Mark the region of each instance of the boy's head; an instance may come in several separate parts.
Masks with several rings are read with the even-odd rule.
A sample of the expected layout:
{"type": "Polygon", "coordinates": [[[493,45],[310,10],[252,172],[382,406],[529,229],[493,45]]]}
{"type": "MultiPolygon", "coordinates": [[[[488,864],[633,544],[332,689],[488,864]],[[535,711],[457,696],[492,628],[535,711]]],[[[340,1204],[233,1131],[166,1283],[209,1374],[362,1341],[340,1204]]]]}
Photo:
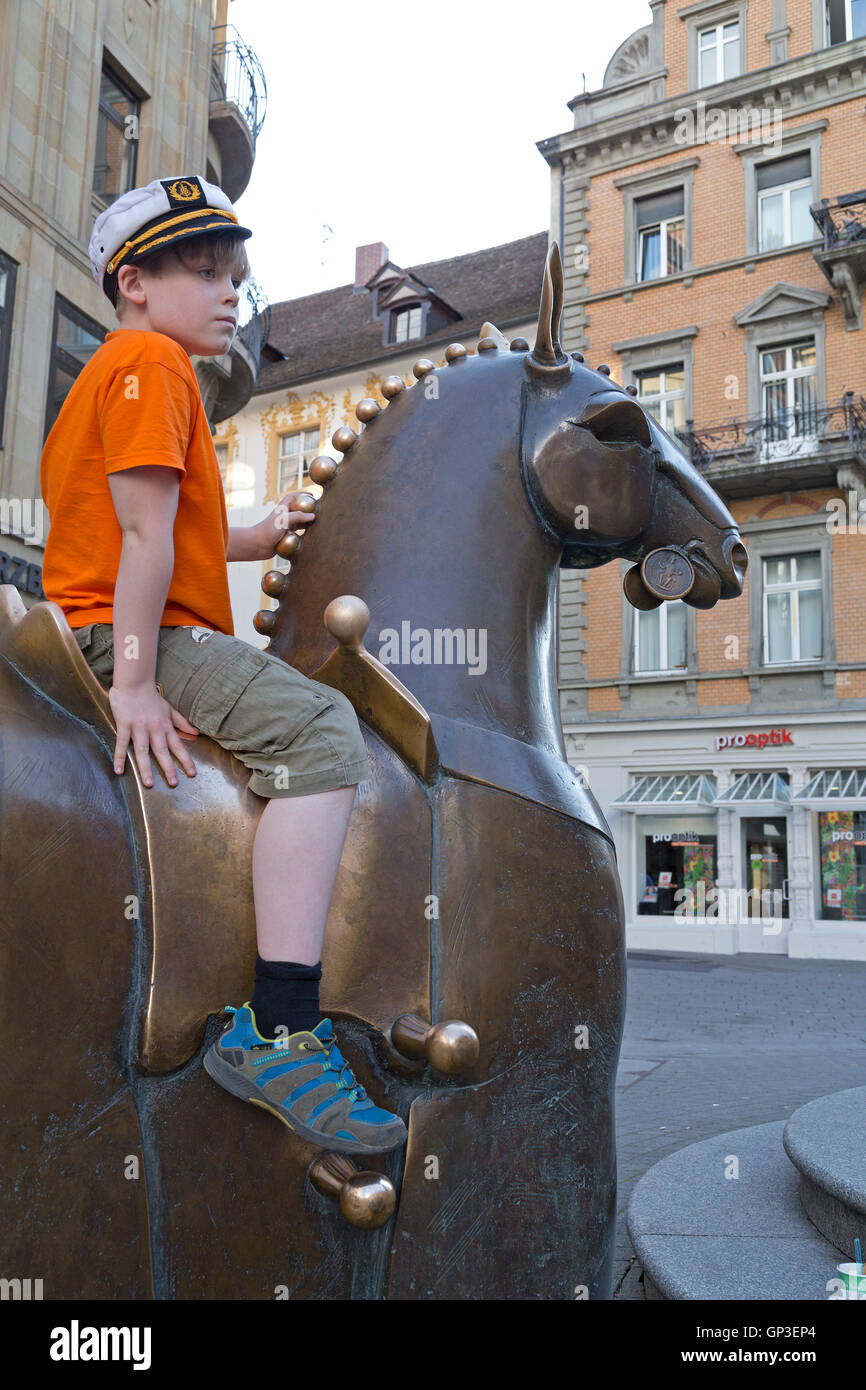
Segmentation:
{"type": "Polygon", "coordinates": [[[97,218],[89,246],[93,273],[116,309],[119,327],[156,330],[171,336],[192,354],[217,355],[228,350],[238,323],[238,288],[251,272],[242,240],[252,233],[239,225],[231,204],[221,189],[196,176],[155,181],[123,195],[97,218]]]}

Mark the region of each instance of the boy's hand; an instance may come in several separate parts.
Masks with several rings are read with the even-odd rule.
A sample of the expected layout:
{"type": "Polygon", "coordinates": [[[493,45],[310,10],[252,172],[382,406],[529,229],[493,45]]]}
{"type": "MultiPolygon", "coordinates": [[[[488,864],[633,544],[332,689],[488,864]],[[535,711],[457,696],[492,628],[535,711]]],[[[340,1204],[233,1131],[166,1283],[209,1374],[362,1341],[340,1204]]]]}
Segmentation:
{"type": "Polygon", "coordinates": [[[190,778],[196,775],[195,765],[180,740],[197,737],[199,731],[193,726],[161,696],[153,684],[143,686],[120,688],[112,685],[108,693],[109,702],[117,725],[117,739],[114,756],[114,770],[118,774],[123,772],[129,743],[133,745],[136,763],[145,785],[151,787],[153,783],[149,752],[151,748],[170,785],[177,786],[177,776],[172,753],[190,778]]]}
{"type": "Polygon", "coordinates": [[[268,559],[276,554],[276,547],[285,535],[312,524],[316,520],[314,511],[296,510],[296,500],[301,497],[313,499],[313,493],[294,491],[284,495],[269,516],[250,529],[256,533],[262,544],[262,550],[259,559],[268,559]]]}

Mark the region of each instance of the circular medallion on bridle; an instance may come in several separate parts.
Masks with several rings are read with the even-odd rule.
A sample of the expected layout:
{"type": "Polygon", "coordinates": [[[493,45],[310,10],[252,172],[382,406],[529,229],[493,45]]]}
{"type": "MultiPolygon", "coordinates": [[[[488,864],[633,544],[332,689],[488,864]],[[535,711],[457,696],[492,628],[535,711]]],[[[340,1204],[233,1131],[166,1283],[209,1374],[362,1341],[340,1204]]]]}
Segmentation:
{"type": "Polygon", "coordinates": [[[695,577],[694,570],[688,558],[680,550],[665,547],[655,550],[646,556],[641,567],[641,572],[644,583],[651,593],[665,599],[675,599],[682,598],[691,590],[695,577]]]}

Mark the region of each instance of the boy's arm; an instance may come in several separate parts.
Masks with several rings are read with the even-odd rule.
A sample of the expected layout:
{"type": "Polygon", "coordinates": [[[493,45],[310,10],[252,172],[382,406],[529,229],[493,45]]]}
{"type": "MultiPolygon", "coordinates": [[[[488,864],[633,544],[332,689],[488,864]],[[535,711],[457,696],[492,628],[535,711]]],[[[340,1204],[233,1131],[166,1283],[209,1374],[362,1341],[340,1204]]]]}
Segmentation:
{"type": "Polygon", "coordinates": [[[257,533],[254,527],[230,527],[228,529],[228,540],[226,554],[226,563],[271,557],[261,555],[261,546],[256,544],[255,540],[257,533]]]}
{"type": "Polygon", "coordinates": [[[109,474],[108,481],[123,540],[114,593],[114,666],[113,685],[119,689],[131,689],[155,685],[159,625],[172,577],[174,561],[173,530],[179,497],[180,470],[164,465],[144,465],[109,474]]]}
{"type": "Polygon", "coordinates": [[[297,498],[305,497],[313,505],[315,500],[310,493],[294,492],[285,495],[269,515],[260,522],[248,527],[230,527],[226,553],[226,563],[248,560],[267,560],[275,555],[277,545],[284,536],[299,527],[306,528],[316,520],[315,512],[296,509],[297,498]]]}

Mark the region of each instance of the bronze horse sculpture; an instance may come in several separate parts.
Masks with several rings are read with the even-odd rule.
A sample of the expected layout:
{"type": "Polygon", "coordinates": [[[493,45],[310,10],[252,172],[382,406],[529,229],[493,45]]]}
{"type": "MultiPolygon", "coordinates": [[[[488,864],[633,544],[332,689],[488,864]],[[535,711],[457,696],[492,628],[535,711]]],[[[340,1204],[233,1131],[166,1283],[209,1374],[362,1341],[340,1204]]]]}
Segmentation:
{"type": "Polygon", "coordinates": [[[489,324],[474,356],[455,343],[440,370],[421,360],[411,391],[396,376],[383,383],[387,409],[367,400],[357,408],[365,432],[336,431],[342,464],[320,459],[310,472],[325,485],[317,531],[285,540],[279,554],[298,554],[290,576],[272,570],[262,585],[280,604],[255,620],[281,658],[349,695],[361,720],[373,775],[357,794],[323,947],[322,1009],[339,1024],[342,1049],[376,1098],[404,1116],[410,1140],[367,1170],[301,1142],[254,1106],[235,1105],[205,1076],[200,1058],[249,984],[255,948],[249,849],[263,802],[245,789],[245,769],[203,735],[195,742],[196,781],[144,789],[132,762],[120,779],[112,774],[113,726],[106,693],[87,666],[58,605],[37,603],[26,615],[12,586],[0,587],[0,868],[3,874],[2,1013],[8,1079],[1,1151],[4,1275],[43,1277],[45,1298],[541,1299],[610,1298],[616,1186],[612,1099],[624,1016],[625,943],[622,899],[610,831],[591,793],[565,761],[552,659],[556,569],[632,558],[625,593],[642,608],[676,596],[703,608],[741,593],[746,560],[731,514],[633,397],[559,347],[562,271],[555,244],[545,267],[537,343],[508,342],[489,324]],[[26,980],[39,970],[44,1008],[34,1007],[26,980]]]}

